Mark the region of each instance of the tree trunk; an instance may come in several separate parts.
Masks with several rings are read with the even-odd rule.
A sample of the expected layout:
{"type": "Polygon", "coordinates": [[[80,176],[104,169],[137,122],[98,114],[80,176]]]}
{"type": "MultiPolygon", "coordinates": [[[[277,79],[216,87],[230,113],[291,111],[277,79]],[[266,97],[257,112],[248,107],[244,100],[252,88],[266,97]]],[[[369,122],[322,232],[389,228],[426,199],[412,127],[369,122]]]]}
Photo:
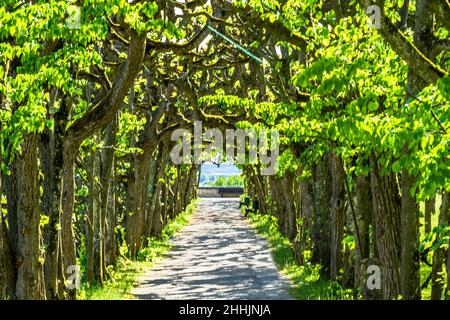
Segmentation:
{"type": "Polygon", "coordinates": [[[290,241],[294,241],[297,234],[297,220],[296,213],[294,205],[293,188],[293,182],[294,180],[291,172],[285,174],[285,175],[281,181],[281,187],[282,193],[284,197],[286,211],[285,213],[286,229],[287,235],[290,241]]]}
{"type": "Polygon", "coordinates": [[[415,182],[415,178],[409,174],[408,169],[403,169],[401,174],[402,194],[401,219],[401,286],[403,299],[408,300],[420,300],[421,296],[420,285],[420,268],[419,245],[419,208],[415,198],[416,197],[411,195],[411,190],[415,182]]]}
{"type": "Polygon", "coordinates": [[[355,271],[355,286],[361,289],[364,289],[365,269],[363,271],[364,261],[370,257],[370,223],[372,215],[372,204],[370,184],[370,177],[362,174],[355,177],[355,184],[356,204],[355,208],[356,212],[356,217],[358,225],[359,237],[356,237],[356,248],[355,271]]]}
{"type": "Polygon", "coordinates": [[[331,175],[329,161],[330,153],[324,155],[321,161],[315,166],[313,179],[315,180],[314,189],[315,196],[314,203],[314,233],[312,234],[313,246],[313,263],[321,263],[323,267],[322,275],[328,278],[330,277],[331,249],[331,239],[330,235],[331,221],[331,211],[330,207],[331,199],[331,175]]]}
{"type": "MultiPolygon", "coordinates": [[[[419,238],[419,209],[415,195],[411,195],[411,190],[415,181],[415,177],[411,176],[406,167],[402,172],[401,176],[402,194],[401,225],[401,245],[401,288],[403,299],[410,300],[417,300],[421,298],[420,285],[420,279],[419,238]]],[[[431,42],[433,41],[433,15],[431,11],[427,0],[417,0],[415,4],[416,10],[414,22],[414,43],[416,47],[428,57],[430,57],[431,42]]],[[[417,72],[418,71],[410,68],[408,78],[408,93],[413,96],[425,87],[426,83],[417,72]]],[[[409,155],[408,142],[405,142],[403,149],[404,155],[409,155]]]]}
{"type": "Polygon", "coordinates": [[[115,183],[116,185],[114,170],[114,163],[113,165],[110,186],[108,192],[108,205],[106,215],[107,222],[106,225],[105,252],[105,266],[116,266],[116,236],[115,229],[117,225],[116,210],[116,196],[115,183]]]}
{"type": "Polygon", "coordinates": [[[334,154],[330,154],[331,188],[331,250],[330,275],[332,280],[336,280],[338,276],[339,272],[343,265],[342,248],[342,243],[344,231],[345,217],[345,198],[344,179],[345,179],[342,160],[334,154]]]}
{"type": "Polygon", "coordinates": [[[100,254],[98,264],[99,262],[100,277],[102,281],[106,270],[106,247],[107,235],[108,211],[109,205],[113,171],[114,155],[114,148],[116,139],[117,125],[117,120],[115,119],[105,127],[103,140],[104,148],[101,154],[100,179],[100,203],[99,226],[99,244],[100,254]]]}
{"type": "MultiPolygon", "coordinates": [[[[432,272],[432,279],[431,300],[441,300],[444,287],[444,275],[442,274],[443,270],[444,261],[446,253],[443,248],[439,248],[434,251],[433,255],[432,272]]],[[[448,224],[450,219],[450,192],[443,191],[442,196],[442,201],[440,209],[439,218],[439,225],[448,224]]],[[[439,241],[439,235],[436,236],[436,241],[439,241]]]]}
{"type": "Polygon", "coordinates": [[[161,148],[157,148],[156,153],[156,158],[152,160],[151,167],[150,172],[151,170],[151,177],[149,183],[149,188],[151,185],[151,193],[149,198],[149,202],[147,206],[145,217],[144,234],[145,240],[144,245],[147,245],[147,240],[151,235],[152,226],[153,222],[153,217],[156,205],[157,197],[160,191],[159,185],[158,181],[162,173],[161,169],[162,165],[161,156],[162,158],[162,152],[161,148]]]}
{"type": "MultiPolygon", "coordinates": [[[[445,298],[446,300],[450,300],[450,238],[449,241],[448,246],[447,261],[446,267],[447,277],[447,284],[445,292],[445,298]]],[[[449,226],[450,225],[450,221],[448,221],[449,226]]]]}
{"type": "Polygon", "coordinates": [[[184,195],[185,193],[184,200],[184,204],[183,211],[186,209],[187,205],[191,202],[193,197],[193,193],[198,185],[198,180],[196,179],[199,172],[199,165],[192,164],[190,170],[189,179],[184,190],[184,195]]]}
{"type": "Polygon", "coordinates": [[[45,273],[47,296],[48,299],[59,299],[63,298],[64,289],[62,263],[61,240],[61,230],[60,226],[62,209],[61,196],[62,185],[63,149],[64,132],[66,128],[69,111],[67,99],[63,98],[59,110],[54,116],[54,125],[52,130],[46,128],[40,137],[40,159],[44,176],[44,185],[42,198],[43,206],[43,213],[49,217],[49,223],[46,227],[45,232],[44,241],[47,248],[46,252],[45,273]]]}
{"type": "Polygon", "coordinates": [[[45,299],[45,288],[43,268],[44,260],[41,251],[41,241],[39,203],[39,189],[38,178],[39,174],[38,161],[38,136],[34,134],[29,134],[25,136],[21,146],[21,153],[16,157],[14,168],[16,175],[17,190],[20,190],[17,195],[17,228],[18,232],[16,258],[17,278],[15,294],[18,299],[45,299]]]}
{"type": "MultiPolygon", "coordinates": [[[[76,267],[76,246],[72,226],[72,218],[74,210],[75,193],[74,178],[74,161],[78,150],[69,149],[66,146],[64,154],[64,164],[62,172],[62,196],[61,201],[62,205],[61,226],[61,234],[62,262],[64,276],[69,275],[70,268],[76,267]]],[[[76,288],[67,291],[67,299],[76,299],[76,288]]]]}
{"type": "MultiPolygon", "coordinates": [[[[14,255],[11,246],[9,237],[7,231],[6,221],[4,220],[3,215],[1,209],[1,202],[0,204],[0,300],[13,299],[15,298],[15,293],[16,273],[14,261],[14,255]]],[[[0,188],[0,196],[1,194],[1,186],[0,188]]]]}
{"type": "Polygon", "coordinates": [[[395,175],[391,173],[389,174],[381,175],[381,169],[376,160],[375,154],[370,155],[371,173],[371,186],[374,215],[374,221],[376,228],[376,239],[382,274],[382,295],[383,299],[390,299],[395,298],[401,293],[400,284],[400,251],[400,220],[401,202],[395,175]]]}
{"type": "Polygon", "coordinates": [[[314,200],[313,185],[310,178],[304,178],[301,182],[300,188],[302,189],[301,196],[302,196],[301,203],[302,222],[302,226],[303,232],[301,241],[305,246],[309,235],[313,235],[314,227],[312,221],[313,221],[314,211],[314,200]]]}
{"type": "Polygon", "coordinates": [[[97,211],[95,197],[96,190],[95,185],[95,158],[96,154],[95,150],[91,147],[90,155],[88,156],[86,169],[88,177],[88,186],[89,194],[87,200],[87,210],[86,233],[86,276],[87,282],[91,284],[95,282],[95,277],[94,266],[95,262],[94,251],[94,232],[96,222],[95,215],[97,211]]]}

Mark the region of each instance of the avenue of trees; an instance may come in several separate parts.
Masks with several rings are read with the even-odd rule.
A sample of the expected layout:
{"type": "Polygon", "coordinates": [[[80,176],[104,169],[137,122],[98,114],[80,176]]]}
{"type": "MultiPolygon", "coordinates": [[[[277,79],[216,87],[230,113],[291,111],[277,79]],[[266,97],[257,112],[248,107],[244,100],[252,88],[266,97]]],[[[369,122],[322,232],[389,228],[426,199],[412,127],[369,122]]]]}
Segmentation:
{"type": "Polygon", "coordinates": [[[133,260],[152,237],[157,237],[166,223],[182,212],[197,194],[199,164],[176,165],[170,160],[171,134],[176,128],[192,129],[194,121],[202,121],[206,127],[224,130],[232,128],[277,129],[280,134],[280,153],[276,175],[262,176],[260,163],[242,165],[246,193],[260,201],[260,214],[276,215],[280,229],[291,241],[299,264],[306,263],[304,251],[311,251],[311,263],[321,264],[322,276],[361,293],[364,298],[420,299],[423,287],[431,288],[431,299],[450,299],[450,35],[450,4],[448,0],[154,0],[0,0],[0,109],[1,168],[0,191],[0,299],[76,299],[77,291],[71,287],[71,270],[78,265],[87,284],[100,284],[108,278],[107,266],[113,266],[122,254],[133,260]],[[367,266],[381,267],[381,289],[368,292],[365,282],[367,266]],[[427,269],[426,280],[419,277],[427,269]]]}

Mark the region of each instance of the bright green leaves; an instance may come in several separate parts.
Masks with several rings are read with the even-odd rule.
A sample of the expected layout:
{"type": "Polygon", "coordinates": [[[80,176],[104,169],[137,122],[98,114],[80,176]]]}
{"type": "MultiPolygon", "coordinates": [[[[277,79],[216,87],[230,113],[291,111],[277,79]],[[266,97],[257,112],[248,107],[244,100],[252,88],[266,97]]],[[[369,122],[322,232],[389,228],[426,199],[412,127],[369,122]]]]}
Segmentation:
{"type": "Polygon", "coordinates": [[[15,9],[4,7],[0,7],[0,63],[1,73],[0,92],[3,104],[2,129],[1,134],[2,138],[7,138],[8,149],[1,154],[7,161],[11,160],[15,152],[19,147],[23,136],[28,133],[41,132],[45,126],[52,126],[52,120],[48,117],[58,109],[58,103],[50,103],[50,93],[53,89],[63,94],[70,95],[74,101],[82,101],[78,98],[83,92],[85,81],[76,78],[76,73],[89,70],[92,66],[101,65],[103,61],[98,52],[90,43],[95,43],[98,47],[106,35],[108,29],[104,15],[104,11],[95,6],[89,7],[86,3],[80,7],[72,5],[72,1],[58,1],[37,1],[30,5],[15,6],[15,9]],[[79,13],[76,21],[69,19],[79,13]]]}
{"type": "Polygon", "coordinates": [[[439,224],[438,226],[434,227],[431,233],[425,235],[423,239],[421,239],[419,250],[420,253],[424,253],[430,251],[434,251],[438,249],[442,249],[446,250],[448,246],[450,235],[450,226],[443,224],[439,224]]]}
{"type": "Polygon", "coordinates": [[[147,18],[152,19],[157,12],[158,12],[158,6],[156,2],[145,2],[142,6],[141,11],[145,14],[147,18]]]}
{"type": "Polygon", "coordinates": [[[368,108],[369,112],[373,112],[377,110],[379,106],[377,101],[372,101],[368,103],[368,108]]]}
{"type": "Polygon", "coordinates": [[[439,80],[437,86],[440,91],[441,95],[446,99],[449,104],[450,104],[450,77],[448,76],[446,76],[439,80]]]}
{"type": "Polygon", "coordinates": [[[120,8],[123,8],[118,12],[124,14],[124,22],[133,27],[139,34],[148,32],[156,29],[161,26],[161,22],[154,18],[159,9],[156,2],[141,2],[132,5],[127,3],[121,3],[120,8]],[[127,10],[123,10],[124,7],[127,10]]]}
{"type": "Polygon", "coordinates": [[[132,114],[125,110],[120,114],[120,125],[117,134],[116,157],[122,157],[128,154],[137,154],[143,151],[138,148],[132,146],[131,140],[136,141],[138,140],[138,133],[142,130],[144,125],[146,121],[145,119],[139,119],[136,114],[132,114]]]}

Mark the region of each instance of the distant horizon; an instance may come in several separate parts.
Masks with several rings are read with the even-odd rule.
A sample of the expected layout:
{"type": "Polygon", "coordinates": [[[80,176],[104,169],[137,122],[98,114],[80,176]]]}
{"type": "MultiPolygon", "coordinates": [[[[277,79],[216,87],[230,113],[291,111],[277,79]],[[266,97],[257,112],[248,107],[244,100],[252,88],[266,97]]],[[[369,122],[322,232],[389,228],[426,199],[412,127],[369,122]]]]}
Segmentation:
{"type": "Polygon", "coordinates": [[[223,163],[218,165],[211,162],[206,162],[201,165],[200,173],[201,175],[210,176],[227,176],[240,175],[242,172],[242,170],[232,163],[223,163]]]}
{"type": "Polygon", "coordinates": [[[200,186],[204,186],[206,184],[213,182],[220,177],[225,177],[238,176],[243,172],[232,163],[223,163],[219,165],[215,164],[211,162],[206,162],[201,165],[200,174],[200,186]]]}

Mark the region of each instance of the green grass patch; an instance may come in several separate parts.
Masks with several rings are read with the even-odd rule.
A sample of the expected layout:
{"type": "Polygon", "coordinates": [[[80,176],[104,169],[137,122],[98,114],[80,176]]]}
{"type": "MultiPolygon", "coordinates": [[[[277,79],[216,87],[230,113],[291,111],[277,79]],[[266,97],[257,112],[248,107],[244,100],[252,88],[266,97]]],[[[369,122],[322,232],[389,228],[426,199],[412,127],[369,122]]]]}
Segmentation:
{"type": "Polygon", "coordinates": [[[174,220],[169,222],[163,229],[161,237],[153,237],[149,239],[149,245],[141,250],[138,254],[136,262],[126,258],[126,246],[121,248],[121,252],[125,250],[119,259],[116,267],[108,267],[109,279],[101,285],[89,285],[83,282],[78,298],[84,300],[115,300],[134,299],[134,296],[129,293],[136,286],[138,278],[144,273],[152,268],[167,252],[171,247],[169,240],[184,226],[188,223],[189,219],[193,213],[195,208],[195,203],[191,203],[183,213],[177,216],[174,220]]]}
{"type": "Polygon", "coordinates": [[[353,294],[351,289],[344,289],[338,283],[320,278],[320,272],[321,266],[308,261],[312,253],[305,250],[305,262],[302,266],[297,265],[295,259],[289,239],[279,231],[276,217],[266,215],[250,214],[249,217],[259,234],[268,239],[271,247],[274,259],[280,271],[290,279],[292,283],[291,293],[294,298],[304,300],[345,300],[353,298],[353,294]]]}

